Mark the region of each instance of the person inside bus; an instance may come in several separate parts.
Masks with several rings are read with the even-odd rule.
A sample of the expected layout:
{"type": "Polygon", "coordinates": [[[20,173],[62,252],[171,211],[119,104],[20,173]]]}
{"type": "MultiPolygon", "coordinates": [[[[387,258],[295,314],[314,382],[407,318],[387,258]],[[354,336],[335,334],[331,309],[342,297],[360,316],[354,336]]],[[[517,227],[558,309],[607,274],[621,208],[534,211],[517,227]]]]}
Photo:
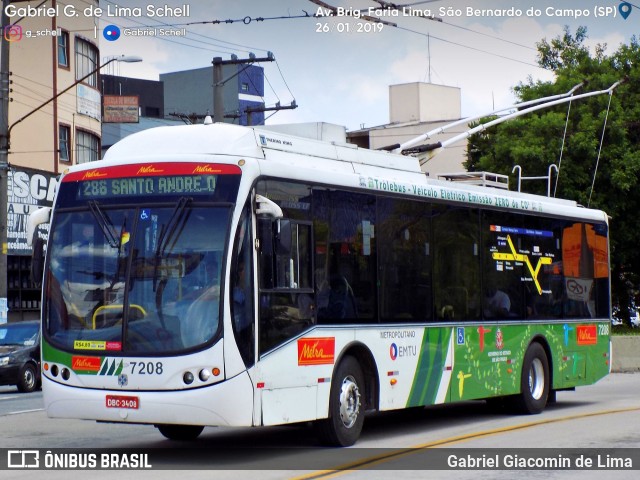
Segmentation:
{"type": "Polygon", "coordinates": [[[205,278],[204,276],[205,287],[198,290],[198,294],[196,298],[192,298],[190,294],[184,296],[182,302],[188,306],[185,317],[181,319],[180,328],[180,332],[182,339],[183,347],[187,348],[198,345],[207,341],[212,337],[218,328],[219,320],[219,311],[220,289],[218,273],[218,265],[215,259],[211,256],[205,256],[202,261],[204,265],[205,278]]]}
{"type": "Polygon", "coordinates": [[[484,318],[508,318],[511,307],[511,302],[509,296],[504,291],[500,290],[495,286],[489,286],[485,291],[483,306],[484,318]]]}
{"type": "Polygon", "coordinates": [[[326,310],[323,314],[324,317],[332,319],[350,319],[357,318],[357,311],[354,294],[351,286],[343,275],[331,275],[329,283],[330,289],[328,303],[326,310]]]}

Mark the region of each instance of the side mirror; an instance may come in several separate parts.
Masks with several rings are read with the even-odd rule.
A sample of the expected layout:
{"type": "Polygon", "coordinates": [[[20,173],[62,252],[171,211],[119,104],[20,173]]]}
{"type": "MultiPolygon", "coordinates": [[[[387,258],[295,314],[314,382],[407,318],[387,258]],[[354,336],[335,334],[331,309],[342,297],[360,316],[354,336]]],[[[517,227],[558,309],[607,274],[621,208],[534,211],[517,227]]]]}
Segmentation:
{"type": "Polygon", "coordinates": [[[282,218],[283,214],[282,210],[276,203],[261,195],[256,194],[256,215],[265,215],[269,216],[273,218],[282,218]]]}
{"type": "Polygon", "coordinates": [[[30,274],[32,284],[38,288],[41,286],[44,269],[45,254],[46,246],[46,240],[42,238],[38,235],[37,229],[39,225],[50,222],[51,214],[51,207],[41,207],[33,212],[28,216],[26,237],[27,245],[32,246],[32,258],[30,274]]]}
{"type": "Polygon", "coordinates": [[[38,226],[44,223],[49,223],[51,215],[51,207],[41,207],[33,212],[28,216],[27,223],[26,241],[28,246],[33,246],[34,242],[34,238],[38,226]]]}
{"type": "Polygon", "coordinates": [[[33,250],[30,273],[30,279],[33,285],[37,288],[41,288],[44,269],[45,257],[46,241],[36,235],[32,243],[33,250]]]}
{"type": "Polygon", "coordinates": [[[292,240],[292,229],[290,220],[284,219],[276,219],[275,244],[275,253],[282,255],[286,255],[291,252],[292,240]]]}

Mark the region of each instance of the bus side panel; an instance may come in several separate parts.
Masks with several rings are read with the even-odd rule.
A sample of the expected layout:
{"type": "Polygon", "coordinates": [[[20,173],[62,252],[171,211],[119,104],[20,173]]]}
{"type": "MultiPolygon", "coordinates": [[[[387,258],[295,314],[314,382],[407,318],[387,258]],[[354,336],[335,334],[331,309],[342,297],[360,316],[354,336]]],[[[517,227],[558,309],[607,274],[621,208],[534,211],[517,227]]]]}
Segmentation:
{"type": "Polygon", "coordinates": [[[306,386],[304,387],[274,388],[263,390],[261,399],[262,403],[262,419],[263,425],[276,425],[306,421],[312,420],[316,420],[317,410],[316,402],[317,398],[317,386],[306,386]]]}
{"type": "Polygon", "coordinates": [[[592,383],[608,374],[610,361],[609,352],[609,331],[607,322],[562,322],[551,324],[523,324],[493,323],[468,325],[455,327],[455,363],[450,394],[451,401],[478,399],[520,393],[523,358],[531,341],[540,341],[550,353],[549,363],[553,380],[552,389],[567,388],[592,383]]]}
{"type": "Polygon", "coordinates": [[[329,394],[332,375],[339,352],[355,338],[353,330],[314,329],[306,335],[288,343],[269,353],[256,364],[254,381],[261,392],[262,425],[274,425],[313,420],[327,417],[329,394]]]}
{"type": "Polygon", "coordinates": [[[375,360],[379,385],[379,410],[384,411],[424,405],[447,403],[453,364],[453,329],[448,326],[443,327],[417,328],[413,326],[390,325],[371,329],[362,329],[356,332],[356,340],[369,348],[375,360]]]}
{"type": "Polygon", "coordinates": [[[519,375],[526,346],[531,336],[530,327],[518,325],[514,326],[493,323],[480,325],[476,324],[455,327],[455,364],[453,374],[454,378],[450,390],[450,398],[452,402],[464,400],[478,399],[515,393],[519,390],[519,375]]]}
{"type": "Polygon", "coordinates": [[[563,388],[592,384],[609,374],[611,362],[610,322],[601,322],[583,322],[571,324],[557,325],[558,335],[563,337],[563,345],[562,356],[557,358],[557,370],[554,370],[554,387],[563,388]]]}

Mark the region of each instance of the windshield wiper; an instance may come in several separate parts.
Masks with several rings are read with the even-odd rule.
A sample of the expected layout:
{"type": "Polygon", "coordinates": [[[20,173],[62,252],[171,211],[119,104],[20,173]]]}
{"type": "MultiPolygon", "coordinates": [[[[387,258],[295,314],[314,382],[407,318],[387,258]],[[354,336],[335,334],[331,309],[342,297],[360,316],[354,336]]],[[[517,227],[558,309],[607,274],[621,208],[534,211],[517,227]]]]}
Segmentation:
{"type": "Polygon", "coordinates": [[[186,217],[181,217],[188,204],[192,201],[192,197],[181,197],[176,204],[172,213],[167,223],[163,227],[160,233],[156,250],[155,255],[153,282],[153,290],[155,291],[157,286],[159,265],[161,256],[164,256],[165,251],[171,242],[175,243],[180,235],[176,235],[181,218],[183,227],[186,222],[186,217]]]}
{"type": "MultiPolygon", "coordinates": [[[[181,197],[178,201],[165,227],[161,232],[159,237],[158,246],[156,253],[157,256],[161,254],[163,255],[171,240],[173,240],[176,233],[179,222],[186,207],[193,199],[190,197],[181,197]]],[[[183,218],[182,224],[186,223],[186,218],[183,218]]]]}
{"type": "Polygon", "coordinates": [[[120,248],[120,241],[115,233],[115,228],[113,224],[108,217],[104,215],[104,214],[95,200],[88,201],[88,205],[91,211],[102,231],[109,244],[112,248],[120,248]]]}

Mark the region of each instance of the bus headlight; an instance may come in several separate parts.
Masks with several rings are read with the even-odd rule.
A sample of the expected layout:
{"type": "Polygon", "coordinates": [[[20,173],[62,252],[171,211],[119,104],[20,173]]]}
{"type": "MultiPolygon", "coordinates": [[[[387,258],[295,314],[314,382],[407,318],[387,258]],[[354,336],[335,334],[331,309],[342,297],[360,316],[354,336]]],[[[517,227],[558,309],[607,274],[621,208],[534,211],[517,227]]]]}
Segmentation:
{"type": "Polygon", "coordinates": [[[185,384],[190,385],[194,380],[194,375],[190,372],[185,372],[183,376],[183,380],[185,384]]]}
{"type": "Polygon", "coordinates": [[[201,381],[205,382],[210,378],[211,374],[211,373],[207,368],[203,369],[199,372],[199,377],[201,381]]]}

